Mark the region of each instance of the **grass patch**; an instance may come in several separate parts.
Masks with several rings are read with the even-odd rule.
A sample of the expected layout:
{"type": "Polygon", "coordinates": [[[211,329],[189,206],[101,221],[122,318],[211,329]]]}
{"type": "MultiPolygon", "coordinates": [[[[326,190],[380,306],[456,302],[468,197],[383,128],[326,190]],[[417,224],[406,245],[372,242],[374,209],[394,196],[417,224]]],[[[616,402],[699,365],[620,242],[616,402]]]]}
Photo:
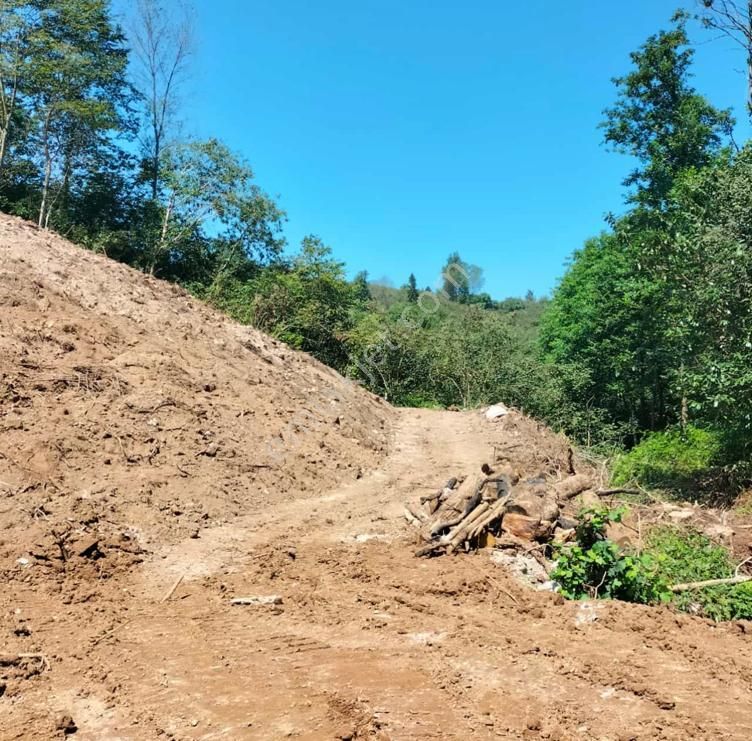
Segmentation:
{"type": "MultiPolygon", "coordinates": [[[[645,551],[658,566],[658,574],[667,584],[674,584],[730,577],[734,575],[735,566],[728,551],[705,536],[695,531],[666,527],[659,527],[652,530],[647,539],[645,551]]],[[[752,582],[738,585],[723,585],[680,593],[673,596],[673,602],[679,610],[704,616],[717,621],[740,619],[752,619],[752,582]]]]}
{"type": "Polygon", "coordinates": [[[695,488],[718,466],[723,448],[721,437],[713,431],[690,426],[683,430],[675,429],[650,434],[630,451],[617,457],[612,468],[612,479],[615,485],[625,485],[635,482],[646,487],[682,492],[695,488]]]}

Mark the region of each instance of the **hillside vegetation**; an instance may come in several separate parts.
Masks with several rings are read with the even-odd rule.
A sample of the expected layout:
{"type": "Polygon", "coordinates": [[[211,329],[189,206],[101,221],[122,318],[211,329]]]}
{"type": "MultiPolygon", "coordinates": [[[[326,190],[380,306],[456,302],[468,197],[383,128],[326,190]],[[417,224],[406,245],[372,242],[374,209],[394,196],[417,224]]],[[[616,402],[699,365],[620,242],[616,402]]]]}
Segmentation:
{"type": "MultiPolygon", "coordinates": [[[[306,236],[295,255],[285,248],[283,209],[255,181],[251,166],[218,140],[181,139],[179,95],[192,47],[190,18],[171,17],[153,0],[138,3],[129,37],[115,22],[109,0],[12,0],[0,8],[0,208],[160,278],[174,281],[227,313],[309,353],[398,405],[470,407],[500,400],[520,407],[589,446],[627,452],[618,469],[650,484],[654,469],[668,488],[702,487],[710,494],[734,492],[747,481],[752,400],[752,146],[734,143],[732,112],[715,108],[691,83],[693,52],[686,30],[691,18],[682,12],[634,52],[601,124],[606,145],[637,162],[625,183],[625,210],[574,254],[552,299],[512,298],[499,301],[482,292],[482,271],[454,253],[447,258],[442,285],[421,291],[412,274],[399,289],[372,284],[363,272],[352,281],[323,240],[306,236]],[[689,459],[701,464],[672,476],[672,462],[689,459]],[[709,454],[692,452],[698,439],[709,454]]],[[[749,41],[748,25],[733,25],[708,2],[703,22],[749,41]]]]}

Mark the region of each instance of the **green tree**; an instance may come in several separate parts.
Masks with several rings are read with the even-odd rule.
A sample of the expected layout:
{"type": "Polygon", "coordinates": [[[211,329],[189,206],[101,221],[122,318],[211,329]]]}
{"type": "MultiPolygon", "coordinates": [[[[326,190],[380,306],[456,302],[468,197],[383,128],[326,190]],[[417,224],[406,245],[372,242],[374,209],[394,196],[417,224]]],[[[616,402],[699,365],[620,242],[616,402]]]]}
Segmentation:
{"type": "Polygon", "coordinates": [[[359,271],[356,275],[353,281],[353,286],[356,300],[362,303],[368,303],[371,299],[371,294],[368,281],[368,271],[359,271]]]}
{"type": "Polygon", "coordinates": [[[407,291],[407,299],[409,303],[417,303],[419,295],[417,287],[417,283],[415,275],[411,273],[408,280],[407,291]]]}
{"type": "Polygon", "coordinates": [[[294,347],[309,352],[325,363],[337,369],[344,369],[348,360],[345,338],[353,323],[352,311],[356,304],[356,295],[353,285],[346,280],[343,264],[332,258],[331,249],[314,235],[303,238],[300,251],[288,269],[273,269],[264,272],[252,287],[255,293],[253,298],[252,321],[254,325],[273,334],[294,347]]]}
{"type": "Polygon", "coordinates": [[[479,267],[463,261],[458,252],[453,252],[449,256],[442,272],[442,292],[451,301],[462,303],[467,303],[470,296],[476,292],[483,284],[482,271],[479,267]]]}
{"type": "Polygon", "coordinates": [[[128,111],[132,93],[126,79],[128,54],[122,30],[111,22],[108,0],[51,0],[38,3],[40,15],[39,31],[33,37],[32,52],[33,64],[27,93],[42,181],[38,218],[39,226],[48,226],[53,208],[58,200],[66,195],[74,178],[84,175],[94,152],[108,146],[111,134],[127,135],[133,126],[128,111]]]}
{"type": "Polygon", "coordinates": [[[689,48],[684,18],[679,15],[673,28],[650,37],[631,57],[634,67],[627,75],[614,79],[619,91],[616,103],[605,111],[606,119],[602,125],[606,143],[618,151],[635,157],[640,163],[623,183],[634,190],[628,199],[634,204],[659,211],[664,209],[671,189],[678,175],[688,168],[707,166],[731,135],[733,121],[729,112],[719,110],[710,105],[689,83],[693,50],[689,48]]]}
{"type": "Polygon", "coordinates": [[[4,174],[3,169],[15,129],[22,133],[19,119],[24,115],[22,109],[23,99],[31,83],[32,51],[39,48],[39,42],[35,37],[40,31],[39,11],[28,2],[21,0],[8,0],[0,5],[0,177],[4,174]]]}
{"type": "Polygon", "coordinates": [[[210,229],[216,234],[215,244],[223,245],[223,252],[227,255],[238,253],[264,261],[275,258],[280,252],[284,243],[279,234],[285,215],[271,198],[254,183],[252,169],[219,141],[212,139],[204,142],[192,142],[171,148],[164,153],[162,169],[166,202],[159,211],[159,224],[150,240],[152,245],[147,256],[146,265],[152,274],[172,260],[179,259],[181,245],[210,229]]]}

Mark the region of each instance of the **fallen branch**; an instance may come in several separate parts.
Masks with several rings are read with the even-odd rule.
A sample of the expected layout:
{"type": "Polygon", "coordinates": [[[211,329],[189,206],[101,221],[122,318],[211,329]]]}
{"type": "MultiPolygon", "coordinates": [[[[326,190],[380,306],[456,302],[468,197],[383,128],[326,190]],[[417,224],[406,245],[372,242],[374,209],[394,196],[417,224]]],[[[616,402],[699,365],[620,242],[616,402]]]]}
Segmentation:
{"type": "Polygon", "coordinates": [[[488,503],[481,503],[467,515],[461,519],[451,531],[441,538],[433,541],[417,550],[415,555],[420,556],[427,555],[440,548],[447,548],[450,553],[465,539],[469,528],[473,527],[474,523],[489,509],[488,503]]]}
{"type": "Polygon", "coordinates": [[[185,574],[181,574],[173,584],[169,590],[164,596],[161,601],[163,603],[169,600],[183,580],[185,574]]]}
{"type": "Polygon", "coordinates": [[[675,593],[722,585],[730,585],[739,584],[752,581],[752,575],[737,575],[733,577],[692,582],[674,585],[670,587],[670,591],[675,593]]]}
{"type": "Polygon", "coordinates": [[[639,495],[642,493],[640,491],[635,489],[621,488],[616,488],[612,489],[598,490],[594,493],[600,497],[606,497],[620,494],[635,495],[639,495]]]}
{"type": "Polygon", "coordinates": [[[503,516],[509,499],[509,495],[507,495],[499,500],[490,508],[480,522],[476,522],[475,526],[469,536],[471,539],[479,536],[485,528],[489,526],[493,521],[503,516]]]}

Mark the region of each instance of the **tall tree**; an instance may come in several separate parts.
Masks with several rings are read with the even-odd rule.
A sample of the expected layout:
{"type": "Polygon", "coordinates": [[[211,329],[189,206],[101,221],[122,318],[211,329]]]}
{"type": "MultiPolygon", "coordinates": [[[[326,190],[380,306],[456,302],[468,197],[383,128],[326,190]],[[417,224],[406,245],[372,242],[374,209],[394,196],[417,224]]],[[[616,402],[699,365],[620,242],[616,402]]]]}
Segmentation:
{"type": "Polygon", "coordinates": [[[453,252],[449,256],[442,272],[442,292],[449,300],[466,304],[470,296],[483,285],[482,268],[463,261],[458,252],[453,252]]]}
{"type": "Polygon", "coordinates": [[[688,168],[707,166],[731,135],[733,120],[729,112],[716,109],[690,85],[690,67],[694,52],[689,48],[684,16],[679,15],[673,28],[649,37],[642,47],[630,55],[634,66],[631,72],[614,80],[619,92],[616,104],[605,111],[606,119],[601,125],[605,133],[605,141],[617,151],[631,155],[641,163],[624,181],[625,186],[636,188],[628,197],[631,202],[649,209],[661,210],[665,208],[670,191],[679,174],[688,168]]]}
{"type": "Polygon", "coordinates": [[[181,243],[190,241],[194,235],[204,235],[208,226],[217,235],[215,239],[223,244],[226,251],[236,248],[248,257],[264,261],[278,255],[284,243],[279,234],[285,215],[271,198],[254,183],[252,169],[219,141],[213,139],[203,142],[194,142],[172,147],[163,154],[162,169],[166,202],[162,210],[158,234],[152,237],[152,247],[148,268],[152,273],[180,247],[181,243]]]}
{"type": "Polygon", "coordinates": [[[752,0],[741,2],[734,0],[697,0],[702,7],[699,18],[707,28],[720,32],[733,40],[742,47],[745,53],[747,66],[746,72],[747,78],[747,103],[748,115],[752,118],[752,0]]]}
{"type": "Polygon", "coordinates": [[[2,173],[11,139],[12,129],[17,119],[21,100],[30,83],[30,75],[32,67],[31,49],[38,48],[33,36],[39,31],[39,12],[32,4],[23,0],[6,0],[0,7],[0,178],[2,173]]]}
{"type": "Polygon", "coordinates": [[[371,300],[371,294],[368,282],[368,271],[359,271],[353,281],[353,285],[356,299],[361,303],[365,303],[371,300]]]}
{"type": "Polygon", "coordinates": [[[157,201],[161,184],[161,169],[164,151],[178,124],[179,95],[187,74],[188,66],[193,49],[193,24],[191,16],[185,7],[181,7],[181,17],[174,18],[158,0],[138,0],[131,30],[131,36],[135,64],[134,71],[135,83],[142,96],[143,106],[140,141],[143,153],[143,176],[149,184],[152,201],[157,201]]]}
{"type": "Polygon", "coordinates": [[[127,50],[123,33],[111,20],[108,0],[52,0],[42,3],[40,30],[36,36],[33,50],[34,78],[29,95],[42,182],[38,218],[39,226],[48,226],[52,208],[57,198],[70,187],[71,180],[90,161],[91,153],[108,142],[108,135],[116,133],[122,136],[129,128],[128,110],[131,92],[126,80],[127,50]]]}
{"type": "Polygon", "coordinates": [[[407,298],[408,302],[412,303],[416,303],[418,301],[419,293],[417,287],[417,283],[415,275],[411,273],[408,280],[407,293],[407,298]]]}

